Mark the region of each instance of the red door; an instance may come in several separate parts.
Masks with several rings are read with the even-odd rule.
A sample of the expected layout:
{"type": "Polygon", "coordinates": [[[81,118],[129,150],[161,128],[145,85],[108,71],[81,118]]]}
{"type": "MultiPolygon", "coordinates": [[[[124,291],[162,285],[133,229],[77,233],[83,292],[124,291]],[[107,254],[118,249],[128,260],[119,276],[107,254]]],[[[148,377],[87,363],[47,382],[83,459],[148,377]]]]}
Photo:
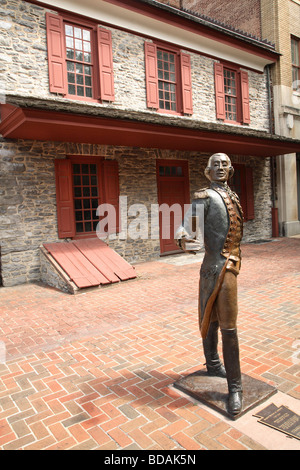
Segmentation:
{"type": "Polygon", "coordinates": [[[178,248],[174,241],[174,232],[181,223],[184,213],[184,205],[190,203],[189,186],[188,165],[188,161],[172,160],[157,160],[157,167],[158,202],[160,207],[159,219],[160,229],[160,244],[161,254],[178,251],[178,248]]]}

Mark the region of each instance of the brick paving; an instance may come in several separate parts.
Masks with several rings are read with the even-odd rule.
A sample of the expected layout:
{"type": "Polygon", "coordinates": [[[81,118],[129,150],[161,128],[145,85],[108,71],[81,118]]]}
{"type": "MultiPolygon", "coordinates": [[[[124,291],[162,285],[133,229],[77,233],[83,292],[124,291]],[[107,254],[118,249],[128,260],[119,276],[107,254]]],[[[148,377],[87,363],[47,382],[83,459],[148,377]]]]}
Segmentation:
{"type": "MultiPolygon", "coordinates": [[[[0,403],[0,450],[90,450],[262,450],[267,449],[260,441],[237,429],[231,421],[178,393],[172,386],[177,379],[202,367],[204,362],[197,321],[197,294],[200,262],[183,255],[136,265],[137,279],[108,287],[87,291],[74,296],[37,284],[32,284],[0,289],[0,403]]],[[[242,271],[239,277],[239,330],[242,372],[276,386],[277,390],[296,400],[300,400],[300,297],[300,238],[283,239],[279,238],[267,243],[243,245],[242,271]]]]}

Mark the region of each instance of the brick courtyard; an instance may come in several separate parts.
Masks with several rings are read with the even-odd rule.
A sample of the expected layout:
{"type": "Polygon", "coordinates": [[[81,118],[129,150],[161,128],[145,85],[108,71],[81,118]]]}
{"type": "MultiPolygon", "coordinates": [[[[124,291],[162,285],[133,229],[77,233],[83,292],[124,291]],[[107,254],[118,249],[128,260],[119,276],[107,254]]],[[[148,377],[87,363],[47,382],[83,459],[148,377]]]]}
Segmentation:
{"type": "MultiPolygon", "coordinates": [[[[278,448],[300,448],[300,442],[261,424],[257,425],[264,437],[247,427],[247,420],[254,420],[252,412],[234,422],[176,391],[171,385],[179,378],[203,367],[204,360],[197,322],[197,298],[200,261],[196,257],[180,255],[153,262],[136,265],[137,279],[111,286],[83,292],[74,296],[40,285],[34,284],[0,289],[0,428],[0,449],[51,450],[81,449],[132,450],[235,450],[270,449],[279,438],[278,448]]],[[[280,404],[292,403],[293,410],[300,415],[300,296],[300,238],[283,239],[279,238],[267,243],[243,245],[242,269],[239,278],[239,331],[242,373],[276,386],[278,392],[273,399],[280,404]]]]}

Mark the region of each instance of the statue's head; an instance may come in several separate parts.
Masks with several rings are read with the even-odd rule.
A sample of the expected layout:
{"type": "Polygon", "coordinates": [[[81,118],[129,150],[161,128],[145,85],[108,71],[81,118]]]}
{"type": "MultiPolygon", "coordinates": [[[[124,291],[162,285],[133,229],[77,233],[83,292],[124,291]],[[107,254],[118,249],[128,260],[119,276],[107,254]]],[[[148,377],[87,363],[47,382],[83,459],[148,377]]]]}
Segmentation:
{"type": "Polygon", "coordinates": [[[226,182],[233,176],[234,170],[232,166],[230,158],[226,154],[222,153],[215,153],[209,158],[207,166],[204,173],[209,180],[213,182],[226,182]]]}

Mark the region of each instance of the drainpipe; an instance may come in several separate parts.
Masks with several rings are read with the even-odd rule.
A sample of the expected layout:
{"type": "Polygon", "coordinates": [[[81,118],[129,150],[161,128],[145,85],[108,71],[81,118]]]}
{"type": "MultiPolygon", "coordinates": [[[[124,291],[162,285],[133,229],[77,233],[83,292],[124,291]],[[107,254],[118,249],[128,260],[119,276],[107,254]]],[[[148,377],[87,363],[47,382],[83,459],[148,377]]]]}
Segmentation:
{"type": "MultiPolygon", "coordinates": [[[[275,207],[276,195],[276,156],[271,156],[271,175],[272,209],[272,237],[277,238],[279,235],[278,212],[278,208],[275,207]]],[[[272,101],[271,81],[270,74],[270,65],[267,65],[266,68],[267,85],[268,93],[269,117],[269,132],[274,135],[273,128],[273,124],[272,101]]]]}

